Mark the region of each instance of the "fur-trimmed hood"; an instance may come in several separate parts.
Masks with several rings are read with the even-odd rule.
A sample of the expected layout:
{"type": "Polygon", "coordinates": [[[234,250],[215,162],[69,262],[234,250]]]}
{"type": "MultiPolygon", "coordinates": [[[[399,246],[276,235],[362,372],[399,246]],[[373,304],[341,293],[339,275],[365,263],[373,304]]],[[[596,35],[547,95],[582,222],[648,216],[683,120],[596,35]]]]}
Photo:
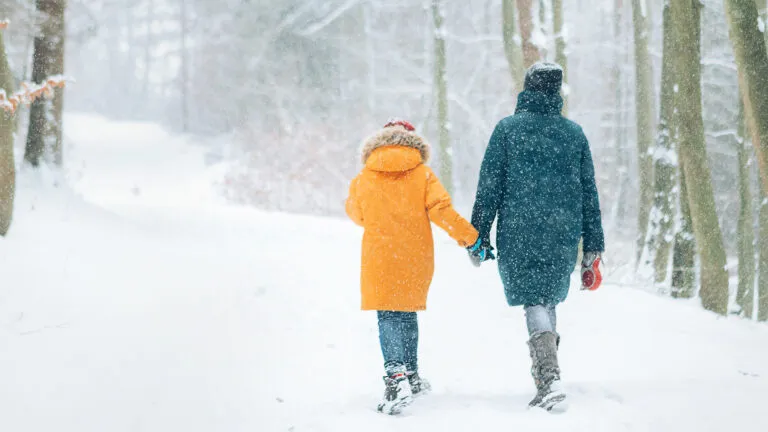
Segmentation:
{"type": "Polygon", "coordinates": [[[421,156],[421,162],[425,163],[429,160],[431,148],[428,142],[423,138],[414,132],[410,132],[401,126],[383,128],[364,141],[361,151],[362,164],[366,164],[372,153],[376,150],[385,147],[403,147],[412,148],[418,150],[421,156]]]}

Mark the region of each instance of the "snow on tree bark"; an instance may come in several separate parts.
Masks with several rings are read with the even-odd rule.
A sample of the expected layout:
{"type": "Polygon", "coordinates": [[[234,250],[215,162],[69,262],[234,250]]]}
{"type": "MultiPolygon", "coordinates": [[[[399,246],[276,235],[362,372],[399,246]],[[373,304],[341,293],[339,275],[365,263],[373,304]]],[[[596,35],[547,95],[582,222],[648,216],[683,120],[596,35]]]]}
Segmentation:
{"type": "Polygon", "coordinates": [[[653,266],[655,283],[662,283],[666,281],[675,219],[675,209],[678,198],[677,179],[677,127],[674,120],[675,114],[674,67],[675,47],[669,13],[669,7],[665,5],[663,15],[663,40],[660,117],[653,154],[654,172],[653,203],[649,216],[649,232],[646,247],[645,264],[653,266]]]}
{"type": "Polygon", "coordinates": [[[683,168],[684,163],[681,160],[678,167],[679,171],[679,187],[680,193],[679,197],[680,209],[678,217],[678,223],[679,227],[675,235],[673,250],[672,279],[672,297],[679,298],[692,298],[695,294],[695,258],[696,242],[693,230],[693,224],[691,216],[685,172],[683,168]]]}
{"type": "MultiPolygon", "coordinates": [[[[57,166],[61,166],[63,161],[62,115],[63,111],[63,88],[56,88],[53,99],[45,98],[36,100],[31,106],[29,127],[24,158],[26,162],[33,166],[37,166],[43,161],[51,162],[57,166]]],[[[65,18],[66,0],[37,0],[36,7],[43,17],[39,35],[35,38],[34,47],[32,80],[36,83],[43,83],[48,76],[64,74],[65,18]]]]}
{"type": "Polygon", "coordinates": [[[701,4],[696,0],[681,0],[670,3],[670,12],[678,42],[682,48],[676,57],[676,72],[679,91],[677,95],[679,120],[680,154],[684,170],[692,221],[701,268],[700,277],[700,295],[703,306],[707,309],[722,315],[727,313],[729,291],[726,264],[726,255],[716,210],[711,178],[705,143],[701,96],[700,19],[701,4]]]}

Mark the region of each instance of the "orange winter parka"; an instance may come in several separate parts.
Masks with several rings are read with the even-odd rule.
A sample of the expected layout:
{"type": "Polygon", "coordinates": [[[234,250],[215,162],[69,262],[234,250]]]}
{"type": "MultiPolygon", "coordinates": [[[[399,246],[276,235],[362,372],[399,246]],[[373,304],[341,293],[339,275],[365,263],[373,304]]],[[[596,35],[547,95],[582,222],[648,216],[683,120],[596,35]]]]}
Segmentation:
{"type": "Polygon", "coordinates": [[[427,296],[434,270],[434,247],[430,221],[442,228],[464,248],[476,243],[478,234],[474,227],[454,210],[449,195],[434,173],[425,163],[429,157],[430,147],[424,139],[400,126],[384,128],[364,143],[362,154],[364,167],[360,174],[352,181],[346,206],[347,215],[364,229],[362,249],[361,288],[363,310],[418,311],[426,309],[427,296]]]}

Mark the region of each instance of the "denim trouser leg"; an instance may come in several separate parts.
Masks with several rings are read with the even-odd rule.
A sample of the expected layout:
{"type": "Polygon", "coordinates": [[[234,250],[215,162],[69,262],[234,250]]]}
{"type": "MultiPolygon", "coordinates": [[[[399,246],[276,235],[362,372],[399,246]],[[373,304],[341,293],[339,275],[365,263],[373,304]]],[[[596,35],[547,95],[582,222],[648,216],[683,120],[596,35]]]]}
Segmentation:
{"type": "Polygon", "coordinates": [[[378,311],[379,337],[387,375],[407,371],[417,371],[418,329],[417,314],[413,312],[378,311]]]}
{"type": "Polygon", "coordinates": [[[526,306],[524,307],[529,336],[533,336],[535,334],[549,331],[550,332],[556,332],[556,314],[555,305],[536,305],[534,306],[526,306]]]}

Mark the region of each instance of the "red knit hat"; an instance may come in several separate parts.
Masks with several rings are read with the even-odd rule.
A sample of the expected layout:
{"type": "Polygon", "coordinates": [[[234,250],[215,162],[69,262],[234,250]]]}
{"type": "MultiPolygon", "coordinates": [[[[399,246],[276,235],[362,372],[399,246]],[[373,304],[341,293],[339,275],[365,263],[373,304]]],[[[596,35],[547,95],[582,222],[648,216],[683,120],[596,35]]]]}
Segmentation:
{"type": "Polygon", "coordinates": [[[400,126],[411,132],[415,131],[415,127],[409,122],[401,119],[393,118],[388,121],[384,126],[384,128],[399,126],[400,126]]]}

